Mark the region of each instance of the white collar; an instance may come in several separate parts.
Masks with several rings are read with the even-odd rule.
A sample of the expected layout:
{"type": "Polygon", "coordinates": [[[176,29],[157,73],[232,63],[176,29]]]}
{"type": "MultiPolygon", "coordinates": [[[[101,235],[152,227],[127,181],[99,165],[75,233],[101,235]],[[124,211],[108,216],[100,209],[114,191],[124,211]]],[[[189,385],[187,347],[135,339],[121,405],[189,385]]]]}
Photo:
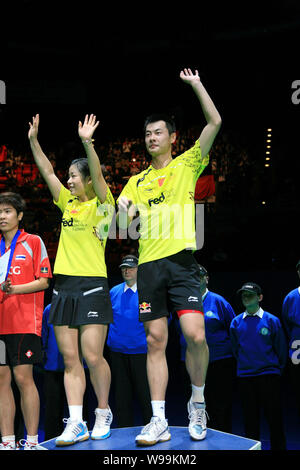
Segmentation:
{"type": "Polygon", "coordinates": [[[261,318],[262,318],[264,312],[261,307],[260,307],[258,311],[256,313],[252,314],[249,314],[246,310],[243,314],[243,319],[248,316],[257,316],[261,318]]]}
{"type": "Polygon", "coordinates": [[[300,287],[298,287],[298,291],[300,295],[300,287]]]}
{"type": "Polygon", "coordinates": [[[209,291],[207,288],[206,289],[203,295],[202,296],[202,300],[204,300],[204,299],[208,293],[209,291]]]}
{"type": "Polygon", "coordinates": [[[137,285],[136,283],[132,286],[131,287],[126,284],[126,282],[123,284],[125,284],[124,287],[124,292],[125,292],[129,289],[130,289],[135,293],[137,290],[137,285]]]}

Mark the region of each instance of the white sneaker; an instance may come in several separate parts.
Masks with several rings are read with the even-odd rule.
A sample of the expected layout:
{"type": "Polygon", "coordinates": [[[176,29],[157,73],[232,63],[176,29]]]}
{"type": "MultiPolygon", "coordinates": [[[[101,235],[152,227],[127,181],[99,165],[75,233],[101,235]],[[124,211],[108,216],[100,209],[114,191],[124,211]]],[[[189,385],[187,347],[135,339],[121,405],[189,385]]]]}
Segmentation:
{"type": "Polygon", "coordinates": [[[188,403],[187,408],[188,410],[190,423],[189,424],[189,432],[192,439],[197,440],[201,440],[205,438],[207,430],[206,423],[207,420],[206,415],[205,403],[201,404],[197,404],[197,406],[190,400],[188,403]]]}
{"type": "Polygon", "coordinates": [[[58,437],[57,437],[55,442],[56,446],[66,446],[74,444],[77,442],[85,441],[85,440],[89,439],[89,433],[85,422],[81,422],[73,421],[69,418],[68,419],[64,418],[63,421],[67,423],[65,428],[62,434],[58,437]]]}
{"type": "Polygon", "coordinates": [[[135,440],[137,445],[153,445],[159,442],[164,442],[170,440],[171,436],[169,431],[168,424],[167,420],[156,417],[152,417],[150,423],[145,426],[135,440]]]}
{"type": "Polygon", "coordinates": [[[3,442],[1,443],[0,444],[0,450],[16,450],[16,446],[13,444],[9,442],[3,442]]]}
{"type": "Polygon", "coordinates": [[[23,448],[23,450],[47,450],[46,448],[38,444],[33,444],[24,439],[21,439],[19,442],[20,444],[23,448]]]}
{"type": "Polygon", "coordinates": [[[91,438],[95,440],[100,439],[105,439],[109,437],[111,433],[110,430],[110,426],[113,420],[113,415],[109,407],[107,407],[109,408],[104,410],[96,408],[95,412],[96,418],[94,426],[91,434],[91,438]]]}

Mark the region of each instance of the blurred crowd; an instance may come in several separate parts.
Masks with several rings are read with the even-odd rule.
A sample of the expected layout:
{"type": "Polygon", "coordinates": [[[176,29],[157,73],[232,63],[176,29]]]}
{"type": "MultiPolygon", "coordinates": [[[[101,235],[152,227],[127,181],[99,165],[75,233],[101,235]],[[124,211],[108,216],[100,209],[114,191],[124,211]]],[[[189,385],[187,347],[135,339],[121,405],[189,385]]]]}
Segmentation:
{"type": "MultiPolygon", "coordinates": [[[[241,143],[239,135],[223,131],[218,135],[210,152],[210,162],[197,183],[195,195],[196,202],[204,203],[208,219],[212,213],[216,222],[218,214],[225,214],[259,208],[265,196],[266,187],[270,186],[270,181],[266,183],[266,178],[271,178],[274,185],[274,172],[266,173],[263,158],[241,143]]],[[[33,159],[29,146],[25,149],[3,144],[0,148],[0,191],[9,190],[20,192],[27,202],[27,210],[26,231],[42,235],[52,261],[55,256],[60,228],[58,210],[52,202],[49,191],[41,177],[33,159]]],[[[150,161],[142,137],[125,137],[99,143],[95,140],[95,148],[100,158],[107,183],[116,199],[131,176],[140,172],[149,166],[150,161]]],[[[85,155],[79,142],[68,142],[55,148],[44,149],[53,166],[58,177],[65,185],[67,180],[67,169],[72,159],[85,155]]],[[[176,141],[173,147],[173,156],[175,157],[191,147],[199,136],[201,129],[195,127],[185,131],[178,132],[176,141]]],[[[117,263],[121,253],[128,251],[136,252],[137,246],[136,240],[109,240],[108,258],[111,264],[117,263]]],[[[289,180],[283,180],[281,187],[283,191],[282,200],[286,205],[294,198],[293,185],[289,180]]],[[[213,235],[215,242],[213,257],[225,262],[228,255],[224,252],[224,243],[219,244],[213,235]]],[[[209,230],[208,222],[205,230],[209,230]]]]}

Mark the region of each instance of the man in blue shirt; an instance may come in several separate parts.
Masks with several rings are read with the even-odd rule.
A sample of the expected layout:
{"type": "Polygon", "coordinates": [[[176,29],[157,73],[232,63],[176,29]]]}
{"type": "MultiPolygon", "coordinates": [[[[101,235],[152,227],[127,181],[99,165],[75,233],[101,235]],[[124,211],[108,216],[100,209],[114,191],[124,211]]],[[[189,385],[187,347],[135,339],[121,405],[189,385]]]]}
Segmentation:
{"type": "MultiPolygon", "coordinates": [[[[289,346],[289,356],[288,367],[292,382],[293,388],[296,392],[295,394],[297,402],[298,412],[300,418],[300,398],[299,394],[300,378],[300,305],[300,287],[297,287],[288,293],[284,299],[282,307],[282,319],[283,325],[287,334],[289,346]]],[[[296,271],[300,279],[300,259],[296,266],[296,271]]]]}
{"type": "Polygon", "coordinates": [[[241,295],[242,302],[246,310],[231,321],[230,332],[233,353],[237,360],[237,372],[240,388],[246,437],[256,440],[260,440],[260,409],[263,407],[270,431],[271,450],[286,450],[286,441],[282,417],[281,388],[280,376],[285,366],[287,357],[287,347],[284,333],[279,318],[263,310],[259,305],[263,298],[261,287],[253,282],[247,282],[238,291],[241,295]]]}
{"type": "MultiPolygon", "coordinates": [[[[233,390],[234,379],[236,374],[236,362],[232,353],[229,330],[231,322],[235,315],[233,309],[229,303],[225,298],[218,294],[208,290],[208,284],[209,276],[207,271],[202,265],[198,265],[200,274],[200,294],[202,297],[205,325],[206,339],[209,349],[209,364],[207,372],[205,388],[205,397],[206,407],[209,418],[209,427],[215,429],[225,432],[231,432],[232,422],[232,412],[233,390]],[[226,387],[220,387],[220,383],[226,384],[226,387]]],[[[181,331],[180,338],[182,369],[184,380],[184,384],[186,384],[186,393],[190,393],[190,381],[184,364],[186,347],[186,342],[181,331]]]]}
{"type": "Polygon", "coordinates": [[[128,255],[123,258],[120,266],[122,275],[124,282],[113,287],[110,291],[113,313],[113,322],[109,327],[107,342],[110,352],[110,361],[112,377],[112,387],[115,399],[115,408],[114,415],[117,421],[118,427],[130,427],[134,425],[134,395],[136,394],[139,403],[142,416],[143,424],[149,423],[152,413],[151,400],[147,376],[146,362],[147,356],[147,344],[145,332],[143,324],[139,320],[139,305],[136,279],[137,281],[138,258],[132,255],[128,255]]]}

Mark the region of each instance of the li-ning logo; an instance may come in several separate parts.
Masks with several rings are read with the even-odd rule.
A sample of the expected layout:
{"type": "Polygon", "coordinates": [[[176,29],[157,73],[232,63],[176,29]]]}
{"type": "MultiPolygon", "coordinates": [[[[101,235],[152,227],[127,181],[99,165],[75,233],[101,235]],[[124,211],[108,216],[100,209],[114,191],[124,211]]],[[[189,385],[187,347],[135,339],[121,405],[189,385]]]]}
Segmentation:
{"type": "Polygon", "coordinates": [[[160,196],[161,197],[150,199],[148,201],[149,206],[151,207],[152,204],[158,204],[162,203],[165,199],[165,196],[163,192],[162,192],[160,196]]]}
{"type": "Polygon", "coordinates": [[[198,297],[190,296],[189,295],[188,302],[198,302],[198,297]]]}
{"type": "Polygon", "coordinates": [[[90,318],[93,318],[98,317],[98,312],[94,311],[89,311],[87,315],[89,319],[90,318]]]}

